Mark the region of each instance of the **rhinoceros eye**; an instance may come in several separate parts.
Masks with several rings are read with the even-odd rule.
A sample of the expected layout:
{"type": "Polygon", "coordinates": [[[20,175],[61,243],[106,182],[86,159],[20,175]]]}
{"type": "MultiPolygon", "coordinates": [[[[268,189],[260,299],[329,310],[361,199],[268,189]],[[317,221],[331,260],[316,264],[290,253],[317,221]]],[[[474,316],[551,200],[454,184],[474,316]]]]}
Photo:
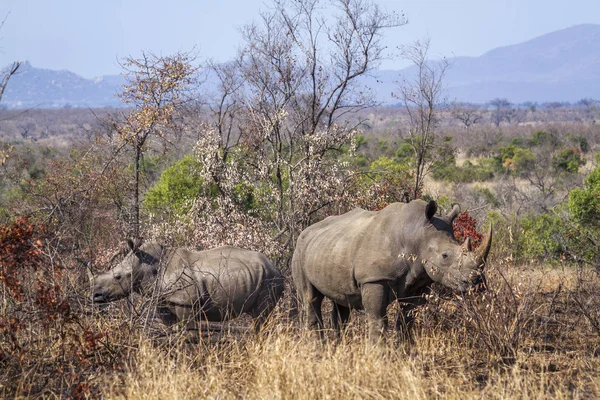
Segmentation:
{"type": "Polygon", "coordinates": [[[120,274],[119,275],[115,275],[114,278],[115,280],[119,281],[122,277],[120,274]]]}
{"type": "Polygon", "coordinates": [[[448,253],[442,253],[442,257],[443,259],[447,259],[448,257],[448,253]]]}

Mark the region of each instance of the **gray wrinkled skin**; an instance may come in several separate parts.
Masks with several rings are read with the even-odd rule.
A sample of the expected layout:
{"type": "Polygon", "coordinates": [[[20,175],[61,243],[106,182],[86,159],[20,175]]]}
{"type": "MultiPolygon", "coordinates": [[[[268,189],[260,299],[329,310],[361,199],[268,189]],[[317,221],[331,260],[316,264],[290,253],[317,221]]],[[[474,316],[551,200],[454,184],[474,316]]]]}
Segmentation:
{"type": "Polygon", "coordinates": [[[140,246],[128,240],[130,250],[121,263],[110,270],[94,278],[93,301],[97,303],[104,303],[124,298],[134,291],[149,296],[155,296],[158,314],[165,324],[170,325],[183,321],[190,329],[198,320],[217,321],[224,321],[238,316],[243,313],[249,313],[255,320],[255,328],[258,329],[275,306],[283,291],[283,277],[266,256],[260,253],[239,248],[226,246],[204,251],[192,251],[181,248],[171,248],[163,246],[157,242],[148,242],[140,246]]]}
{"type": "Polygon", "coordinates": [[[433,281],[461,292],[473,287],[481,287],[485,282],[483,269],[491,244],[491,226],[478,251],[473,251],[469,239],[460,247],[453,236],[452,221],[461,211],[457,204],[446,216],[435,215],[437,208],[435,203],[416,200],[407,204],[394,203],[375,213],[358,208],[342,215],[329,217],[305,229],[299,237],[292,261],[292,274],[304,312],[305,323],[311,328],[323,329],[321,310],[321,302],[325,296],[334,302],[332,324],[338,331],[348,320],[351,309],[364,309],[367,315],[371,342],[378,341],[387,325],[386,310],[391,301],[399,300],[403,306],[403,312],[396,322],[397,329],[406,335],[413,318],[408,312],[424,301],[424,297],[433,281]]]}

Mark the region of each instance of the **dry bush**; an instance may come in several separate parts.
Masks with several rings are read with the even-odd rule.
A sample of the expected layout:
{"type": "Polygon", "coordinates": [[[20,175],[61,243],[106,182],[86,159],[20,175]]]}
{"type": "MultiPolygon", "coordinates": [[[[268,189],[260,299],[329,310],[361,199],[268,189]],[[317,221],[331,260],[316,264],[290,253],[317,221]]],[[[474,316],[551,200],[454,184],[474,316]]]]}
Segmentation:
{"type": "MultiPolygon", "coordinates": [[[[21,316],[20,310],[30,310],[24,328],[3,328],[0,382],[2,397],[35,397],[180,398],[333,398],[499,398],[588,398],[600,395],[600,335],[597,329],[600,312],[600,279],[595,272],[577,268],[545,269],[538,267],[518,267],[501,260],[491,260],[488,270],[488,292],[463,296],[435,291],[426,306],[418,309],[413,342],[397,342],[392,328],[381,346],[373,347],[368,344],[363,313],[355,312],[347,330],[338,341],[330,331],[327,343],[321,343],[313,334],[302,331],[290,311],[293,305],[293,293],[289,289],[260,335],[247,330],[249,320],[241,319],[222,324],[205,324],[203,330],[186,332],[166,328],[153,319],[150,305],[137,296],[96,309],[78,299],[87,293],[87,287],[74,288],[63,284],[74,271],[66,269],[52,281],[69,290],[58,294],[69,303],[69,316],[50,321],[33,296],[12,302],[3,316],[21,316]]],[[[8,287],[3,279],[4,297],[8,287]]]]}
{"type": "Polygon", "coordinates": [[[106,368],[111,368],[116,364],[108,358],[99,343],[105,335],[87,320],[77,294],[68,290],[69,271],[52,260],[48,234],[43,226],[32,223],[28,218],[22,217],[9,224],[0,226],[0,272],[2,311],[0,318],[0,387],[3,398],[22,396],[31,397],[53,395],[64,397],[79,397],[97,393],[97,388],[90,383],[94,375],[106,368]]]}
{"type": "MultiPolygon", "coordinates": [[[[108,397],[139,398],[275,398],[295,399],[314,398],[344,399],[349,398],[447,398],[451,399],[476,398],[590,398],[600,395],[600,381],[598,353],[598,336],[571,298],[581,284],[577,271],[539,270],[506,271],[506,266],[498,265],[490,275],[490,290],[485,296],[449,297],[434,296],[427,307],[420,310],[414,341],[395,345],[391,336],[383,346],[373,347],[368,344],[361,313],[354,315],[348,330],[339,341],[330,340],[323,344],[310,334],[299,330],[296,324],[288,322],[284,307],[271,320],[268,329],[258,336],[228,332],[210,340],[206,335],[194,344],[164,338],[160,341],[137,336],[133,358],[124,371],[105,375],[104,386],[108,397]]],[[[599,287],[599,279],[590,276],[587,284],[599,287]]]]}

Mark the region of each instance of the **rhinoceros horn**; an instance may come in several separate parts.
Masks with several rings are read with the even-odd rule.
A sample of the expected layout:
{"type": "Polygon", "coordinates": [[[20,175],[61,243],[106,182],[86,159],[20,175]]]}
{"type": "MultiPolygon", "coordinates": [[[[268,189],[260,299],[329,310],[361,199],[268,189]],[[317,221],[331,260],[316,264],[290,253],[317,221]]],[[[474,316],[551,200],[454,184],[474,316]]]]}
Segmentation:
{"type": "Polygon", "coordinates": [[[475,254],[475,258],[478,264],[483,265],[486,261],[491,247],[492,239],[492,225],[490,224],[487,234],[484,237],[482,241],[475,254]]]}
{"type": "Polygon", "coordinates": [[[472,246],[470,237],[467,237],[465,241],[462,246],[462,247],[464,251],[471,252],[472,250],[472,246]]]}

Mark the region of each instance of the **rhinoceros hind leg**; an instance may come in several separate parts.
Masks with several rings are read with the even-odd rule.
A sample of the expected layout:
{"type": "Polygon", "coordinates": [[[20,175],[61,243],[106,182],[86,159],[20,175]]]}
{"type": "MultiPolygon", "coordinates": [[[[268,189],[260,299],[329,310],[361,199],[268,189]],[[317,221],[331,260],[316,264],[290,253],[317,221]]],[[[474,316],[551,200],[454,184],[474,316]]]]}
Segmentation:
{"type": "Polygon", "coordinates": [[[350,313],[350,308],[340,305],[334,302],[331,315],[332,319],[332,325],[339,339],[341,335],[341,330],[345,328],[349,319],[350,313]]]}
{"type": "Polygon", "coordinates": [[[171,307],[165,306],[160,306],[162,307],[157,307],[157,313],[162,322],[167,326],[171,326],[177,323],[178,322],[178,318],[176,314],[172,311],[171,307]]]}
{"type": "Polygon", "coordinates": [[[190,307],[175,305],[171,304],[157,307],[157,311],[158,315],[163,323],[167,326],[172,326],[178,323],[183,323],[182,330],[188,330],[197,329],[196,322],[192,314],[190,307]]]}
{"type": "Polygon", "coordinates": [[[322,313],[321,307],[324,295],[317,290],[314,286],[309,284],[307,289],[304,294],[304,298],[306,322],[309,329],[316,329],[321,339],[324,340],[322,313]]]}

